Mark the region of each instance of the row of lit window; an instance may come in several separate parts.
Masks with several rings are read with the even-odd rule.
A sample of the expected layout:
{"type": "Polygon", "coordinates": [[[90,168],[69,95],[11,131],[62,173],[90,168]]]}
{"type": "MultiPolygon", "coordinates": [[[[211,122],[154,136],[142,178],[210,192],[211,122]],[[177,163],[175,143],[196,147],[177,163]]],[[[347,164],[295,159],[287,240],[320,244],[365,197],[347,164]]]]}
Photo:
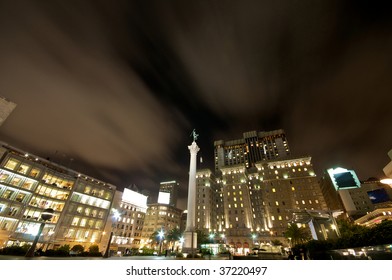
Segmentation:
{"type": "MultiPolygon", "coordinates": [[[[23,214],[23,219],[29,219],[37,221],[41,221],[41,216],[43,212],[43,210],[39,210],[31,208],[29,208],[25,210],[23,214]]],[[[55,213],[49,221],[51,223],[57,223],[57,221],[59,217],[59,215],[55,213]]]]}
{"type": "Polygon", "coordinates": [[[51,208],[55,210],[56,211],[62,211],[62,210],[64,206],[64,202],[60,202],[36,196],[33,196],[33,197],[29,203],[30,206],[32,206],[44,209],[51,208]]]}
{"type": "Polygon", "coordinates": [[[45,173],[42,179],[44,183],[51,185],[59,187],[68,189],[72,189],[72,188],[74,184],[74,180],[72,179],[67,179],[62,176],[59,176],[54,174],[50,172],[46,173],[45,173]]]}
{"type": "MultiPolygon", "coordinates": [[[[236,204],[235,202],[233,205],[234,208],[237,208],[238,206],[237,202],[236,204]]],[[[244,207],[243,203],[240,203],[239,205],[242,209],[244,207]]],[[[228,204],[228,208],[231,208],[233,206],[230,204],[228,204]]]]}
{"type": "Polygon", "coordinates": [[[46,186],[44,185],[39,185],[36,191],[38,193],[42,195],[43,195],[61,200],[67,200],[69,196],[69,191],[64,191],[60,189],[55,188],[46,186]]]}
{"type": "Polygon", "coordinates": [[[34,188],[37,183],[37,181],[20,175],[14,174],[10,172],[4,170],[0,170],[0,182],[3,182],[13,186],[23,188],[28,190],[32,190],[34,188]]]}
{"type": "Polygon", "coordinates": [[[93,197],[83,194],[78,193],[74,193],[72,196],[72,201],[78,202],[80,203],[89,205],[102,208],[104,209],[108,209],[110,206],[110,201],[104,200],[99,198],[93,197]]]}
{"type": "Polygon", "coordinates": [[[31,193],[30,193],[16,189],[9,187],[7,187],[0,185],[0,197],[4,199],[15,201],[23,203],[26,203],[31,195],[31,193]]]}
{"type": "Polygon", "coordinates": [[[87,227],[98,229],[101,229],[103,222],[102,224],[102,220],[90,219],[85,218],[76,216],[77,217],[74,217],[71,224],[72,226],[87,227]]]}
{"type": "Polygon", "coordinates": [[[70,228],[64,235],[65,238],[72,238],[79,242],[93,242],[91,243],[98,241],[102,234],[101,231],[93,230],[78,229],[70,228]]]}
{"type": "Polygon", "coordinates": [[[76,210],[76,211],[78,214],[82,214],[86,216],[102,218],[104,215],[105,211],[101,210],[101,211],[96,210],[98,209],[93,209],[89,207],[82,206],[78,206],[76,210]]]}
{"type": "Polygon", "coordinates": [[[19,160],[15,158],[9,158],[7,162],[5,163],[4,167],[10,170],[12,170],[20,174],[22,174],[27,175],[31,177],[36,178],[38,177],[41,171],[41,170],[35,167],[33,167],[29,164],[25,163],[23,163],[19,160]]]}

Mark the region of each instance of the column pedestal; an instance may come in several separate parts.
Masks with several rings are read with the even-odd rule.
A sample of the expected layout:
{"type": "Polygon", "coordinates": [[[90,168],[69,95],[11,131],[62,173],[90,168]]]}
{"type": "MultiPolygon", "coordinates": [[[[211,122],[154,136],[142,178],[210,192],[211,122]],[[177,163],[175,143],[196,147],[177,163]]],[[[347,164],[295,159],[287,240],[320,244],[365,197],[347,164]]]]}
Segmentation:
{"type": "Polygon", "coordinates": [[[197,251],[197,233],[194,231],[185,231],[183,236],[184,238],[184,242],[182,250],[183,253],[191,254],[195,254],[197,251]],[[193,233],[193,237],[192,239],[192,235],[193,233]]]}

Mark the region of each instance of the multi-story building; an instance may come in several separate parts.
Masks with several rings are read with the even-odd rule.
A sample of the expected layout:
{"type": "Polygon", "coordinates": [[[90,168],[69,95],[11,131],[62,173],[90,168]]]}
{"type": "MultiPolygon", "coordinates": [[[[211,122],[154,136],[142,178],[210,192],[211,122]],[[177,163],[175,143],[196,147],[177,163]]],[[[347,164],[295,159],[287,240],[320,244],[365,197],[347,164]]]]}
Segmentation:
{"type": "MultiPolygon", "coordinates": [[[[349,217],[354,216],[358,214],[358,208],[354,203],[351,194],[357,193],[357,194],[362,192],[361,188],[361,184],[356,174],[353,170],[348,170],[344,168],[339,167],[337,168],[331,168],[326,171],[320,181],[320,183],[324,197],[326,198],[327,205],[329,210],[334,211],[341,211],[346,214],[341,217],[349,217]]],[[[361,197],[358,199],[362,200],[365,198],[361,197]]]]}
{"type": "Polygon", "coordinates": [[[243,138],[229,141],[219,140],[214,142],[214,153],[215,171],[217,171],[223,167],[233,165],[242,164],[247,168],[254,166],[255,163],[264,160],[268,160],[284,158],[290,154],[290,151],[284,130],[280,129],[275,131],[263,132],[252,131],[243,133],[243,138]]]}
{"type": "Polygon", "coordinates": [[[16,105],[14,102],[10,101],[5,98],[0,96],[0,127],[3,123],[8,117],[12,112],[15,109],[16,105]]]}
{"type": "Polygon", "coordinates": [[[142,232],[144,223],[145,215],[147,211],[147,196],[127,188],[125,188],[123,192],[116,191],[115,199],[113,202],[113,216],[108,221],[107,231],[112,230],[111,250],[117,252],[125,253],[130,249],[142,247],[145,241],[142,238],[142,232]]]}
{"type": "Polygon", "coordinates": [[[154,203],[148,205],[147,211],[145,216],[144,225],[142,232],[142,237],[145,241],[144,243],[146,247],[156,247],[156,241],[152,238],[154,233],[162,231],[165,235],[173,229],[180,227],[181,222],[182,210],[170,205],[158,203],[154,203]]]}
{"type": "Polygon", "coordinates": [[[158,202],[161,203],[167,204],[176,207],[177,205],[178,194],[179,188],[179,184],[177,181],[173,180],[174,181],[161,182],[160,185],[159,191],[158,202]]]}
{"type": "Polygon", "coordinates": [[[251,246],[261,242],[271,242],[273,238],[285,242],[284,234],[289,224],[293,221],[295,212],[306,210],[329,210],[326,203],[311,162],[311,157],[290,157],[289,145],[283,130],[276,130],[269,132],[245,132],[242,139],[227,141],[215,141],[215,174],[207,170],[199,170],[197,174],[197,227],[206,231],[214,232],[238,253],[244,253],[249,252],[251,246]]]}
{"type": "Polygon", "coordinates": [[[198,170],[196,174],[196,229],[204,230],[206,233],[215,232],[219,230],[218,223],[217,221],[219,220],[221,208],[219,206],[221,205],[220,201],[221,199],[220,195],[220,191],[217,186],[215,178],[210,169],[204,169],[202,170],[198,170]]]}
{"type": "MultiPolygon", "coordinates": [[[[328,210],[327,206],[311,162],[311,157],[301,157],[299,158],[288,158],[284,160],[276,161],[268,161],[257,163],[256,166],[258,171],[257,174],[252,174],[260,181],[252,186],[252,192],[251,196],[253,205],[259,208],[262,203],[262,212],[264,224],[260,228],[275,237],[282,237],[287,228],[288,224],[292,218],[292,212],[303,209],[306,210],[328,210]],[[253,195],[253,193],[258,193],[258,195],[253,195]]],[[[254,212],[256,218],[259,212],[254,212]]],[[[258,221],[262,220],[259,217],[258,221]]],[[[261,226],[258,223],[257,227],[261,226]]]]}
{"type": "Polygon", "coordinates": [[[114,186],[39,157],[32,155],[3,143],[0,147],[0,243],[2,247],[7,245],[29,243],[33,241],[42,222],[41,215],[45,209],[50,208],[54,210],[53,217],[46,223],[39,242],[40,247],[45,245],[44,249],[57,247],[67,244],[72,246],[78,244],[88,247],[93,244],[98,244],[102,247],[101,243],[105,224],[109,214],[115,190],[114,186]]]}

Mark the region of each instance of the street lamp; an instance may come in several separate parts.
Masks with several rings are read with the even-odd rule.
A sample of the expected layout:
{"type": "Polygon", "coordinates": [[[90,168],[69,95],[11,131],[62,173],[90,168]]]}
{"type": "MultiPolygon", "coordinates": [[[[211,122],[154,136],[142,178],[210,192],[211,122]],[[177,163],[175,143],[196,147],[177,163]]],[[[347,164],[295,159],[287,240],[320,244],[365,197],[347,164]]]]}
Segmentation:
{"type": "Polygon", "coordinates": [[[118,221],[121,216],[119,211],[116,209],[112,208],[112,213],[113,211],[112,218],[112,229],[109,238],[107,246],[105,252],[103,256],[103,258],[107,258],[109,257],[110,247],[111,241],[113,236],[114,222],[114,221],[118,221]]]}
{"type": "Polygon", "coordinates": [[[45,225],[45,222],[49,220],[53,217],[54,210],[52,208],[48,208],[43,211],[41,215],[41,218],[43,221],[40,226],[37,234],[32,245],[27,252],[25,256],[26,257],[34,257],[34,254],[37,243],[45,225]]]}
{"type": "Polygon", "coordinates": [[[164,230],[163,232],[162,228],[158,234],[160,240],[159,245],[159,254],[161,254],[162,245],[162,241],[164,237],[164,230]]]}
{"type": "Polygon", "coordinates": [[[392,186],[392,178],[386,178],[379,181],[383,184],[386,184],[392,186]]]}

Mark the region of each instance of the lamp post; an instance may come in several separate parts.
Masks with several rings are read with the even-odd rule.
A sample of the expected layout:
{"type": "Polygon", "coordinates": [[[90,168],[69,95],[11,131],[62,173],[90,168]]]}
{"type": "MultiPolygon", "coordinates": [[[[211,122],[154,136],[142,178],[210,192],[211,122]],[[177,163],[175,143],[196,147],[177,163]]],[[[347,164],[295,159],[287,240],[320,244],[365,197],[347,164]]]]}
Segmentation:
{"type": "Polygon", "coordinates": [[[45,222],[49,220],[53,217],[54,210],[52,208],[48,208],[43,211],[41,215],[41,218],[43,221],[40,226],[38,231],[37,235],[36,235],[32,245],[27,252],[25,256],[26,257],[31,258],[29,257],[34,257],[34,254],[37,243],[45,225],[45,222]]]}
{"type": "Polygon", "coordinates": [[[181,251],[182,251],[184,240],[185,242],[185,238],[182,236],[181,238],[180,236],[179,243],[180,241],[181,251]]]}
{"type": "Polygon", "coordinates": [[[164,237],[164,230],[163,232],[162,228],[158,234],[160,242],[159,243],[159,255],[161,255],[162,247],[162,241],[164,237]]]}
{"type": "Polygon", "coordinates": [[[113,235],[113,230],[115,225],[114,221],[115,222],[116,220],[117,222],[120,217],[121,216],[117,209],[114,209],[113,207],[112,212],[113,212],[112,217],[112,227],[108,242],[105,252],[103,256],[103,258],[107,258],[109,257],[110,247],[111,242],[113,235]]]}

